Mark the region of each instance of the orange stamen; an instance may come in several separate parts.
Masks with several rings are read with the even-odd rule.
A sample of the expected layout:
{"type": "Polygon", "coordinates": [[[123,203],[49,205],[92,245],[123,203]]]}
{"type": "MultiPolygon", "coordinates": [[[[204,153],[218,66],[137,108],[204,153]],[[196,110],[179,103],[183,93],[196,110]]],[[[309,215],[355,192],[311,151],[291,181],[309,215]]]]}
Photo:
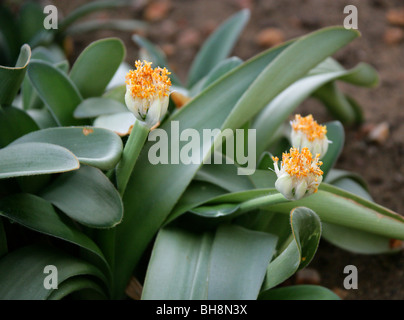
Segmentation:
{"type": "Polygon", "coordinates": [[[166,68],[162,68],[158,67],[154,69],[150,66],[153,63],[144,61],[144,63],[138,60],[135,62],[136,70],[131,70],[127,73],[126,78],[126,83],[129,87],[130,92],[133,98],[148,99],[158,95],[160,98],[164,96],[168,96],[171,83],[171,79],[167,76],[171,74],[166,68]]]}
{"type": "Polygon", "coordinates": [[[319,125],[313,118],[311,114],[305,117],[301,117],[301,115],[297,114],[294,121],[292,121],[291,125],[294,130],[303,132],[307,137],[308,141],[313,141],[316,139],[323,139],[325,136],[327,132],[326,126],[319,125]]]}

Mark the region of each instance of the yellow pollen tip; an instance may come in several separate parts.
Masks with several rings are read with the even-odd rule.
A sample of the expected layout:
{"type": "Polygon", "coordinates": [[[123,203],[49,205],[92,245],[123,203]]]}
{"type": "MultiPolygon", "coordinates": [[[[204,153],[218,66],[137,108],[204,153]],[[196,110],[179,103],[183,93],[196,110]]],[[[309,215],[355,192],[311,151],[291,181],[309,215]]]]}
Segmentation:
{"type": "Polygon", "coordinates": [[[161,97],[168,96],[170,87],[171,85],[171,81],[169,77],[170,73],[166,68],[162,68],[158,67],[153,69],[151,66],[152,62],[143,61],[137,60],[135,64],[136,69],[128,72],[126,76],[126,83],[131,94],[133,98],[145,99],[149,99],[157,96],[161,98],[161,97]]]}
{"type": "Polygon", "coordinates": [[[323,175],[323,171],[319,167],[322,163],[318,161],[319,157],[318,153],[314,158],[308,148],[302,148],[301,152],[296,148],[291,148],[289,153],[283,153],[282,158],[282,166],[289,175],[294,176],[298,178],[305,177],[310,174],[317,176],[323,175]]]}
{"type": "Polygon", "coordinates": [[[295,114],[295,120],[293,120],[291,125],[294,131],[300,131],[305,134],[307,138],[309,141],[313,141],[316,139],[323,139],[325,136],[327,132],[326,126],[320,125],[314,120],[311,114],[305,117],[300,116],[302,115],[297,114],[296,116],[295,114]]]}
{"type": "Polygon", "coordinates": [[[279,158],[277,157],[272,156],[272,160],[275,162],[278,162],[279,160],[279,158]]]}

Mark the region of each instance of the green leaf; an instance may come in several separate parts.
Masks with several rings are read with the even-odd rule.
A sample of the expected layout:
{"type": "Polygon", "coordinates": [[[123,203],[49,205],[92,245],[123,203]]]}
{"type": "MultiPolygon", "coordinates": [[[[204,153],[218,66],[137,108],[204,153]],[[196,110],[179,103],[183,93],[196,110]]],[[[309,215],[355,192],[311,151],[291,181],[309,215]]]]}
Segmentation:
{"type": "Polygon", "coordinates": [[[21,47],[19,56],[17,61],[15,67],[0,66],[0,105],[11,105],[20,88],[24,78],[27,68],[29,62],[31,57],[31,48],[26,44],[21,47]]]}
{"type": "Polygon", "coordinates": [[[45,143],[32,143],[21,143],[16,145],[8,146],[0,150],[0,179],[13,177],[33,175],[54,173],[71,171],[78,169],[80,165],[78,159],[67,149],[56,145],[45,143]]]}
{"type": "Polygon", "coordinates": [[[181,229],[168,227],[160,230],[157,236],[149,263],[142,293],[142,299],[146,300],[153,299],[187,299],[198,300],[207,298],[207,288],[209,260],[214,234],[206,232],[200,234],[181,229]]]}
{"type": "Polygon", "coordinates": [[[395,248],[391,246],[391,242],[393,239],[386,237],[377,235],[367,232],[344,226],[326,223],[323,222],[323,238],[332,244],[344,250],[359,254],[381,254],[397,252],[403,249],[401,247],[395,248]]]}
{"type": "Polygon", "coordinates": [[[83,34],[89,32],[103,30],[108,30],[128,32],[135,33],[135,32],[144,31],[146,28],[146,23],[142,21],[133,19],[128,20],[122,19],[97,19],[95,20],[86,21],[74,24],[65,31],[65,34],[71,36],[79,34],[83,34]]]}
{"type": "Polygon", "coordinates": [[[271,234],[248,230],[238,226],[225,226],[219,227],[216,233],[212,248],[209,270],[208,299],[213,300],[247,300],[256,299],[263,281],[268,264],[275,252],[277,238],[271,234]]]}
{"type": "Polygon", "coordinates": [[[78,229],[67,217],[57,213],[51,203],[37,196],[24,193],[15,194],[5,197],[0,200],[0,215],[20,224],[29,229],[66,241],[84,249],[93,256],[99,264],[105,274],[109,275],[109,266],[105,259],[103,254],[97,245],[87,236],[78,229]]]}
{"type": "Polygon", "coordinates": [[[325,178],[334,166],[338,159],[341,153],[344,146],[345,140],[345,134],[343,125],[338,121],[334,121],[325,124],[327,129],[327,137],[331,142],[328,147],[327,153],[325,155],[321,160],[323,163],[321,166],[321,170],[324,172],[323,177],[325,178]]]}
{"type": "Polygon", "coordinates": [[[172,84],[176,86],[182,87],[182,83],[178,77],[169,66],[165,55],[163,51],[145,38],[138,35],[133,35],[132,40],[139,46],[146,51],[148,57],[154,66],[166,67],[169,72],[171,72],[170,77],[172,84]]]}
{"type": "MultiPolygon", "coordinates": [[[[203,129],[225,128],[243,124],[255,114],[251,108],[256,108],[257,112],[271,99],[337,49],[346,44],[358,34],[343,28],[328,28],[302,38],[292,44],[288,43],[263,53],[237,67],[188,103],[162,124],[161,129],[167,131],[169,142],[171,138],[170,127],[174,121],[178,121],[180,131],[186,128],[192,128],[196,130],[202,135],[203,129]],[[276,84],[268,88],[265,81],[272,77],[276,78],[268,82],[276,84]],[[295,64],[295,68],[289,69],[290,63],[295,64]],[[306,53],[306,58],[302,60],[302,52],[306,53]]],[[[130,276],[132,270],[149,242],[163,223],[199,168],[200,164],[162,164],[152,165],[148,158],[148,153],[152,143],[148,142],[145,146],[136,164],[124,196],[125,219],[117,228],[117,243],[126,243],[125,247],[116,247],[117,261],[127,259],[128,263],[117,266],[115,276],[118,280],[115,295],[121,295],[130,276]],[[151,199],[150,195],[155,195],[156,202],[151,199]]],[[[200,153],[203,160],[207,155],[202,150],[200,153]]],[[[185,144],[181,142],[180,148],[185,144]]]]}
{"type": "Polygon", "coordinates": [[[46,143],[61,146],[71,151],[78,159],[80,163],[94,166],[103,170],[107,170],[113,168],[119,162],[123,147],[121,138],[111,131],[102,128],[82,127],[63,127],[59,128],[51,128],[33,132],[22,137],[12,143],[13,146],[30,143],[46,143]]]}
{"type": "Polygon", "coordinates": [[[69,296],[69,295],[73,295],[73,300],[78,294],[81,299],[83,292],[87,295],[83,298],[86,299],[88,296],[90,300],[99,300],[97,299],[106,300],[108,297],[104,288],[91,279],[81,276],[74,276],[76,277],[71,277],[64,281],[58,286],[57,290],[53,290],[51,294],[47,298],[47,300],[60,300],[69,296]]]}
{"type": "Polygon", "coordinates": [[[4,147],[16,139],[30,132],[34,131],[39,130],[38,126],[32,118],[24,111],[18,108],[12,107],[5,108],[0,108],[0,147],[4,147]]]}
{"type": "Polygon", "coordinates": [[[109,180],[99,169],[84,166],[73,172],[62,174],[39,195],[57,207],[67,215],[78,222],[89,227],[98,228],[109,228],[113,227],[120,222],[123,216],[123,208],[120,196],[113,184],[109,180]]]}
{"type": "Polygon", "coordinates": [[[58,124],[63,125],[76,125],[81,122],[73,117],[73,113],[75,109],[81,102],[82,98],[78,90],[72,81],[67,77],[65,73],[48,62],[36,60],[31,62],[28,69],[28,75],[31,82],[38,94],[54,117],[58,124]]]}
{"type": "Polygon", "coordinates": [[[190,96],[194,96],[198,94],[224,75],[240,65],[243,61],[237,57],[231,57],[220,62],[203,78],[196,83],[190,90],[190,96]]]}
{"type": "Polygon", "coordinates": [[[42,7],[36,2],[29,1],[24,3],[21,8],[19,12],[19,23],[21,38],[22,43],[30,43],[30,40],[34,38],[35,35],[44,29],[44,20],[45,16],[42,7]]]}
{"type": "Polygon", "coordinates": [[[206,75],[220,62],[228,56],[232,50],[241,32],[249,19],[250,15],[249,10],[242,10],[225,21],[205,42],[192,63],[188,78],[188,87],[190,88],[206,75]]]}
{"type": "Polygon", "coordinates": [[[56,289],[46,289],[44,285],[45,279],[49,274],[43,272],[45,267],[50,265],[57,267],[57,278],[58,284],[68,279],[79,276],[89,276],[94,277],[103,283],[107,282],[105,277],[95,266],[61,252],[55,248],[33,245],[16,250],[7,255],[0,260],[0,299],[5,300],[47,300],[53,293],[59,291],[56,289]]]}
{"type": "Polygon", "coordinates": [[[70,78],[77,87],[81,94],[85,98],[99,96],[104,93],[107,86],[122,62],[125,56],[125,48],[122,41],[117,38],[106,38],[94,42],[84,49],[75,62],[70,73],[70,78]]]}
{"type": "Polygon", "coordinates": [[[318,246],[321,236],[321,223],[319,218],[314,211],[304,207],[297,207],[290,212],[290,224],[292,231],[292,237],[289,243],[268,266],[265,279],[260,296],[270,289],[281,283],[290,277],[298,270],[303,268],[308,265],[314,256],[318,246]]]}
{"type": "Polygon", "coordinates": [[[115,0],[113,1],[102,1],[90,2],[79,6],[64,18],[59,25],[58,32],[61,33],[63,32],[76,21],[81,18],[94,12],[99,11],[110,9],[119,8],[129,5],[126,0],[115,0]]]}
{"type": "Polygon", "coordinates": [[[143,291],[142,299],[191,299],[195,300],[206,299],[212,300],[217,299],[256,299],[263,280],[266,268],[273,254],[277,238],[269,234],[253,231],[237,226],[221,226],[214,235],[210,232],[200,233],[192,233],[188,231],[176,228],[164,228],[159,233],[154,246],[147,273],[143,291]]]}
{"type": "Polygon", "coordinates": [[[91,118],[107,114],[112,114],[122,112],[127,112],[128,110],[125,105],[115,100],[107,98],[96,97],[92,98],[89,98],[82,101],[77,107],[74,112],[74,117],[79,118],[91,118]]]}
{"type": "Polygon", "coordinates": [[[327,288],[321,286],[313,285],[295,285],[279,288],[274,289],[268,291],[259,298],[262,300],[340,300],[340,297],[333,292],[327,288]]]}

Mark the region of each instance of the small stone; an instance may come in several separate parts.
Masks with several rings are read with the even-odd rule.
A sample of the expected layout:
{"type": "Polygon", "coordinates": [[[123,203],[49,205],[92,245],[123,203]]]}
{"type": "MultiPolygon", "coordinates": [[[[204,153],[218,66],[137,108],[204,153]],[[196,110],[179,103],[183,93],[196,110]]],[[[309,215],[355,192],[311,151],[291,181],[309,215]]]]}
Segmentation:
{"type": "Polygon", "coordinates": [[[284,34],[280,29],[276,28],[267,28],[259,32],[255,39],[257,44],[262,47],[267,48],[278,45],[279,44],[285,41],[285,38],[284,34]]]}
{"type": "Polygon", "coordinates": [[[389,45],[395,45],[401,42],[404,38],[404,30],[400,28],[394,27],[390,28],[387,28],[384,34],[383,38],[385,43],[389,45]]]}
{"type": "Polygon", "coordinates": [[[170,43],[165,44],[161,45],[161,48],[167,57],[174,55],[176,50],[174,45],[170,43]]]}
{"type": "Polygon", "coordinates": [[[402,26],[404,26],[404,8],[395,8],[397,9],[392,9],[387,12],[386,17],[389,23],[393,25],[402,26]]]}
{"type": "Polygon", "coordinates": [[[333,292],[342,299],[345,299],[347,297],[348,293],[348,291],[337,287],[336,287],[332,289],[333,292]]]}
{"type": "Polygon", "coordinates": [[[178,46],[185,48],[190,48],[197,47],[201,42],[201,37],[200,33],[196,30],[191,28],[188,28],[180,33],[177,39],[177,42],[178,46]]]}
{"type": "Polygon", "coordinates": [[[150,22],[154,22],[162,20],[167,16],[171,8],[171,3],[168,1],[159,1],[157,2],[153,2],[149,4],[146,8],[144,12],[144,19],[150,22]]]}
{"type": "Polygon", "coordinates": [[[173,91],[170,96],[175,105],[178,109],[182,107],[192,99],[176,91],[173,91]]]}
{"type": "Polygon", "coordinates": [[[304,268],[306,269],[299,270],[296,274],[296,284],[306,284],[319,285],[321,281],[321,278],[317,270],[310,268],[304,268]]]}
{"type": "Polygon", "coordinates": [[[369,133],[367,137],[368,141],[371,142],[376,143],[380,145],[385,143],[389,136],[389,124],[386,122],[382,122],[374,127],[369,133]]]}

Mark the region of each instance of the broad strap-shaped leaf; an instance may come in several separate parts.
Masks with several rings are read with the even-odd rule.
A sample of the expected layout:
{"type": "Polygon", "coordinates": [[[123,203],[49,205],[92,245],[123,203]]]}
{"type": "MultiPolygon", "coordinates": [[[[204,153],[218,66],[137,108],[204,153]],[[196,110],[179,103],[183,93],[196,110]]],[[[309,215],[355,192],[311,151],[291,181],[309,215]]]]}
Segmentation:
{"type": "Polygon", "coordinates": [[[16,139],[20,137],[33,131],[39,130],[39,128],[35,121],[23,110],[11,106],[4,108],[0,108],[0,147],[4,147],[16,139]]]}
{"type": "Polygon", "coordinates": [[[209,37],[205,42],[192,63],[189,73],[188,84],[189,89],[191,87],[206,75],[220,62],[228,56],[233,48],[241,32],[249,19],[250,15],[249,10],[242,10],[228,19],[212,34],[209,37]]]}
{"type": "Polygon", "coordinates": [[[35,195],[21,193],[5,197],[0,200],[0,215],[7,218],[28,228],[47,235],[69,242],[82,248],[96,257],[102,271],[107,275],[109,274],[109,267],[105,259],[103,254],[96,244],[89,237],[83,233],[66,217],[56,212],[51,203],[35,195]]]}
{"type": "Polygon", "coordinates": [[[83,276],[79,276],[71,277],[64,281],[58,286],[57,290],[53,290],[51,294],[47,298],[47,300],[60,300],[69,296],[73,296],[73,300],[77,297],[81,300],[108,300],[108,295],[105,289],[95,281],[93,279],[89,279],[87,274],[83,276]]]}
{"type": "Polygon", "coordinates": [[[80,164],[77,158],[70,151],[63,147],[47,143],[31,142],[27,143],[21,143],[6,147],[0,150],[0,179],[23,176],[55,173],[71,171],[79,168],[80,164]]]}
{"type": "Polygon", "coordinates": [[[58,289],[48,289],[43,285],[47,282],[45,278],[50,275],[45,272],[45,267],[50,266],[56,267],[58,284],[63,288],[63,283],[65,280],[79,276],[85,276],[94,277],[102,284],[104,284],[104,295],[107,295],[106,286],[107,280],[100,270],[93,265],[62,252],[54,248],[36,245],[31,245],[11,252],[0,260],[0,300],[47,300],[53,293],[58,291],[58,289]]]}
{"type": "Polygon", "coordinates": [[[257,298],[268,264],[274,254],[277,240],[276,236],[266,233],[248,230],[244,228],[236,226],[222,226],[217,230],[213,244],[209,268],[208,300],[218,300],[222,299],[231,300],[252,300],[257,298]]]}
{"type": "Polygon", "coordinates": [[[63,19],[59,25],[57,32],[61,33],[63,32],[76,21],[81,18],[85,16],[95,12],[109,9],[120,8],[129,4],[126,0],[116,0],[112,1],[104,0],[102,1],[90,2],[79,6],[63,19]]]}
{"type": "Polygon", "coordinates": [[[187,230],[177,228],[168,227],[160,229],[151,256],[142,293],[142,300],[158,299],[171,300],[179,299],[184,300],[201,300],[207,298],[207,290],[209,261],[214,235],[214,233],[193,233],[187,230]]]}
{"type": "Polygon", "coordinates": [[[53,204],[71,218],[84,225],[95,228],[109,228],[113,227],[120,222],[123,216],[123,207],[121,199],[117,190],[107,177],[98,169],[92,167],[84,166],[78,170],[61,175],[39,195],[53,204]]]}
{"type": "Polygon", "coordinates": [[[43,101],[59,125],[77,125],[83,122],[82,121],[75,119],[73,115],[74,110],[82,102],[82,97],[74,83],[69,79],[65,73],[48,62],[36,60],[31,62],[28,69],[28,76],[33,86],[36,90],[39,96],[43,101]]]}
{"type": "Polygon", "coordinates": [[[121,112],[127,112],[128,110],[125,105],[115,100],[109,98],[95,97],[93,98],[89,98],[82,101],[74,111],[74,116],[77,118],[93,118],[97,117],[101,115],[109,114],[113,114],[121,112]]]}
{"type": "Polygon", "coordinates": [[[3,106],[11,105],[14,99],[17,94],[24,79],[28,64],[30,60],[31,56],[31,49],[29,45],[25,44],[21,48],[19,56],[17,61],[15,67],[8,67],[0,65],[0,105],[5,105],[3,106]]]}
{"type": "Polygon", "coordinates": [[[236,57],[231,57],[220,62],[204,77],[197,82],[189,91],[190,96],[195,96],[205,89],[214,82],[224,75],[229,72],[233,69],[238,66],[243,62],[240,58],[236,57]]]}
{"type": "Polygon", "coordinates": [[[70,78],[76,86],[84,98],[99,96],[104,93],[105,89],[122,62],[125,56],[125,48],[121,40],[117,38],[107,38],[105,39],[97,40],[84,49],[75,62],[70,73],[70,78]]]}
{"type": "Polygon", "coordinates": [[[324,163],[321,165],[321,169],[324,173],[323,176],[325,179],[332,168],[333,168],[339,157],[342,151],[345,141],[345,133],[343,125],[338,121],[333,121],[331,122],[325,123],[327,130],[327,137],[331,142],[328,147],[327,153],[325,155],[321,160],[324,163]]]}
{"type": "Polygon", "coordinates": [[[281,283],[290,277],[298,270],[303,268],[308,265],[314,256],[318,246],[321,236],[321,223],[319,218],[314,211],[304,207],[297,207],[290,212],[290,223],[292,234],[290,242],[277,256],[269,265],[266,272],[266,277],[262,287],[261,294],[281,283]]]}
{"type": "Polygon", "coordinates": [[[19,23],[21,38],[21,43],[29,43],[31,39],[33,39],[37,33],[43,31],[44,27],[44,21],[45,15],[42,8],[40,4],[32,1],[28,1],[22,5],[19,11],[19,23]]]}
{"type": "Polygon", "coordinates": [[[179,228],[165,228],[160,231],[153,250],[149,265],[143,290],[142,299],[192,299],[196,300],[205,299],[215,300],[232,299],[236,300],[245,299],[256,299],[264,277],[266,268],[274,252],[277,238],[267,233],[252,231],[235,225],[226,225],[218,228],[216,232],[194,233],[179,228]]]}
{"type": "Polygon", "coordinates": [[[102,128],[84,127],[63,127],[59,128],[49,128],[33,132],[22,137],[13,142],[11,146],[17,146],[22,143],[26,144],[31,143],[44,143],[56,145],[63,147],[71,151],[81,163],[93,166],[105,170],[113,168],[119,162],[123,147],[121,138],[111,131],[102,128]]]}
{"type": "Polygon", "coordinates": [[[339,296],[329,289],[321,286],[315,285],[293,285],[291,286],[283,287],[270,290],[264,293],[260,297],[261,300],[340,300],[339,296]]]}
{"type": "MultiPolygon", "coordinates": [[[[295,41],[272,49],[246,62],[221,78],[215,85],[208,88],[165,121],[159,129],[166,130],[170,141],[170,128],[174,121],[178,121],[180,132],[186,128],[192,128],[196,130],[202,135],[203,129],[233,128],[243,124],[254,116],[255,112],[250,107],[256,108],[256,112],[267,104],[270,100],[329,55],[355,38],[358,33],[342,28],[327,28],[295,41]],[[263,82],[274,77],[270,87],[266,87],[267,82],[263,82]],[[302,52],[306,52],[304,56],[311,58],[302,59],[302,52]],[[295,68],[290,68],[290,63],[295,64],[295,68]]],[[[115,294],[121,295],[133,269],[144,250],[188,185],[199,168],[201,164],[161,164],[153,165],[149,162],[148,153],[152,143],[146,143],[144,150],[140,155],[133,172],[124,196],[125,220],[117,227],[117,243],[127,243],[126,247],[117,247],[117,261],[124,258],[133,261],[116,269],[117,286],[115,294]],[[154,194],[159,196],[159,201],[142,201],[154,194]],[[151,179],[152,176],[159,179],[151,179]]],[[[210,148],[200,153],[202,160],[210,154],[210,148]]],[[[179,150],[186,143],[180,141],[179,150]]]]}

